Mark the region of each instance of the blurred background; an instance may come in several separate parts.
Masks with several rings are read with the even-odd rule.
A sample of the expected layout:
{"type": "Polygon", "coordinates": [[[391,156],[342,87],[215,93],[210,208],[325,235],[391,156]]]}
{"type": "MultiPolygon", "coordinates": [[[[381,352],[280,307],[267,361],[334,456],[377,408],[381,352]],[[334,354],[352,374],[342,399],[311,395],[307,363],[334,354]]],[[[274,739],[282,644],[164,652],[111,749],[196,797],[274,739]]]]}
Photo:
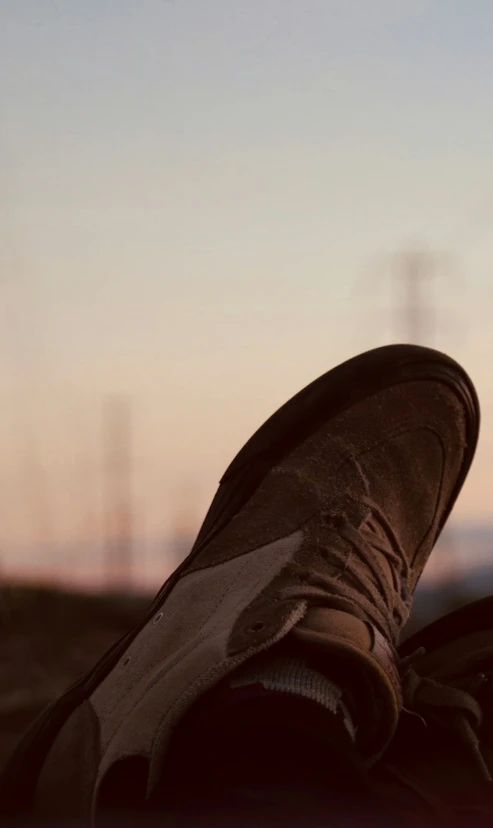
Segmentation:
{"type": "Polygon", "coordinates": [[[476,462],[446,531],[425,572],[412,623],[417,627],[451,608],[493,591],[493,394],[491,313],[493,305],[492,3],[482,0],[240,0],[7,0],[0,5],[0,315],[0,760],[32,717],[137,620],[151,596],[189,550],[225,467],[252,432],[284,401],[327,369],[365,349],[391,342],[410,341],[442,349],[463,363],[476,384],[483,407],[482,432],[476,462]]]}

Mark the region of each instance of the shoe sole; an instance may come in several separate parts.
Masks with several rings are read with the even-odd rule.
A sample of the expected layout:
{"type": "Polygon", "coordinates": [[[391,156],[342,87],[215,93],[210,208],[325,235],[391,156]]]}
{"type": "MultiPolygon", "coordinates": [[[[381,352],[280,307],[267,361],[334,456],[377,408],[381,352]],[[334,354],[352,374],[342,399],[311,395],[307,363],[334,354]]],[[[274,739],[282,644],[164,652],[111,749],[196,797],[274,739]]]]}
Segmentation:
{"type": "Polygon", "coordinates": [[[404,641],[399,648],[399,655],[403,658],[410,656],[421,648],[425,648],[427,652],[431,652],[449,644],[458,639],[480,631],[493,630],[493,596],[487,596],[457,609],[443,616],[415,633],[404,641]]]}
{"type": "Polygon", "coordinates": [[[141,622],[111,648],[87,675],[77,682],[38,719],[19,746],[0,783],[0,799],[4,799],[9,786],[8,800],[12,800],[13,787],[22,792],[22,799],[26,805],[29,799],[29,781],[36,778],[46,752],[59,730],[75,707],[89,696],[114,667],[131,642],[158,610],[191,562],[226,525],[250,498],[271,468],[328,420],[379,391],[397,384],[427,380],[445,383],[460,397],[467,414],[467,446],[462,469],[448,507],[442,518],[439,534],[447,519],[465,480],[474,456],[479,432],[480,415],[477,395],[471,380],[459,364],[441,352],[419,346],[391,345],[378,348],[353,358],[326,373],[299,392],[270,417],[245,444],[225,472],[190,554],[165,583],[154,599],[141,622]]]}

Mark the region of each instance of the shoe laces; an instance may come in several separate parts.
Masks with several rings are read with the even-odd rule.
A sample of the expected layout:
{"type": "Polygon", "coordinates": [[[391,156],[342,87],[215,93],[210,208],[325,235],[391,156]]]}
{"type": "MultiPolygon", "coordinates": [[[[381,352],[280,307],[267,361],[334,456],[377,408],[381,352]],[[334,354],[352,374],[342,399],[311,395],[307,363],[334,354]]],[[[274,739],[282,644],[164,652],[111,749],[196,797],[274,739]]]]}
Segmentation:
{"type": "MultiPolygon", "coordinates": [[[[411,603],[410,568],[403,548],[380,506],[365,495],[357,501],[366,509],[362,520],[350,521],[344,509],[319,512],[314,543],[314,551],[325,558],[331,567],[330,574],[314,571],[303,573],[301,579],[304,584],[303,597],[313,601],[328,603],[333,607],[356,615],[365,621],[370,620],[389,641],[395,642],[409,615],[411,603]]],[[[299,589],[292,587],[290,591],[292,597],[293,590],[299,595],[299,589]]]]}
{"type": "Polygon", "coordinates": [[[343,525],[341,534],[350,542],[354,551],[368,567],[376,584],[362,573],[361,568],[354,567],[353,576],[368,593],[377,610],[382,631],[395,641],[409,615],[412,601],[411,582],[411,569],[403,547],[381,507],[367,496],[362,498],[362,503],[368,508],[366,519],[359,529],[348,523],[343,525]],[[388,566],[387,571],[379,557],[375,552],[379,553],[388,566]]]}
{"type": "Polygon", "coordinates": [[[453,732],[464,746],[483,780],[491,784],[493,780],[490,769],[481,750],[481,743],[478,732],[482,722],[483,715],[481,706],[474,695],[487,680],[487,676],[482,673],[470,678],[462,688],[453,683],[447,684],[430,677],[419,675],[414,668],[415,660],[426,653],[425,649],[421,648],[401,662],[404,709],[411,714],[418,715],[425,725],[432,721],[453,732]]]}

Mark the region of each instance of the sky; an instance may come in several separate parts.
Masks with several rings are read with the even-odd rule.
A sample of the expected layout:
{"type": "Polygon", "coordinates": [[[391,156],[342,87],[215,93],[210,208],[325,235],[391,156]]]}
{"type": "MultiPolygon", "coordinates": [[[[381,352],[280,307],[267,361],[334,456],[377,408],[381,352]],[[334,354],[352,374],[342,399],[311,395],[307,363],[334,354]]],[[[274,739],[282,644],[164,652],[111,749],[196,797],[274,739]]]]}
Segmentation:
{"type": "Polygon", "coordinates": [[[461,360],[478,387],[484,415],[477,460],[456,509],[456,520],[490,522],[493,479],[493,399],[491,311],[493,303],[493,97],[493,5],[487,0],[302,0],[70,0],[7,0],[0,4],[0,418],[0,545],[5,551],[74,543],[101,534],[103,513],[103,433],[108,400],[116,394],[130,401],[137,534],[151,538],[167,532],[176,520],[199,522],[226,466],[254,429],[292,394],[337,363],[367,348],[407,339],[396,272],[396,256],[411,245],[428,250],[435,264],[426,299],[434,309],[423,341],[461,360]]]}

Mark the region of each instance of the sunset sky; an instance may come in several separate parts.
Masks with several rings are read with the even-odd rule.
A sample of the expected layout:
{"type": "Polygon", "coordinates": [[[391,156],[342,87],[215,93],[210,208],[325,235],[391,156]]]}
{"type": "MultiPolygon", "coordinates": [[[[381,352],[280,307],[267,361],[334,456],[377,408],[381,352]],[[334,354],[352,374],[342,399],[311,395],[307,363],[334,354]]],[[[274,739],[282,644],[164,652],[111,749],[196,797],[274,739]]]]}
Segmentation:
{"type": "Polygon", "coordinates": [[[179,509],[199,521],[226,465],[255,428],[292,394],[333,365],[367,348],[407,338],[399,314],[400,295],[392,271],[396,252],[414,243],[437,254],[437,273],[429,292],[434,321],[425,340],[461,360],[478,386],[483,408],[483,428],[476,464],[456,510],[456,520],[490,522],[493,484],[493,396],[491,311],[493,304],[493,4],[486,0],[188,0],[9,0],[0,4],[0,452],[0,547],[7,551],[35,544],[69,543],[101,532],[102,430],[105,400],[115,393],[130,399],[133,424],[137,532],[149,537],[165,534],[179,509]]]}

